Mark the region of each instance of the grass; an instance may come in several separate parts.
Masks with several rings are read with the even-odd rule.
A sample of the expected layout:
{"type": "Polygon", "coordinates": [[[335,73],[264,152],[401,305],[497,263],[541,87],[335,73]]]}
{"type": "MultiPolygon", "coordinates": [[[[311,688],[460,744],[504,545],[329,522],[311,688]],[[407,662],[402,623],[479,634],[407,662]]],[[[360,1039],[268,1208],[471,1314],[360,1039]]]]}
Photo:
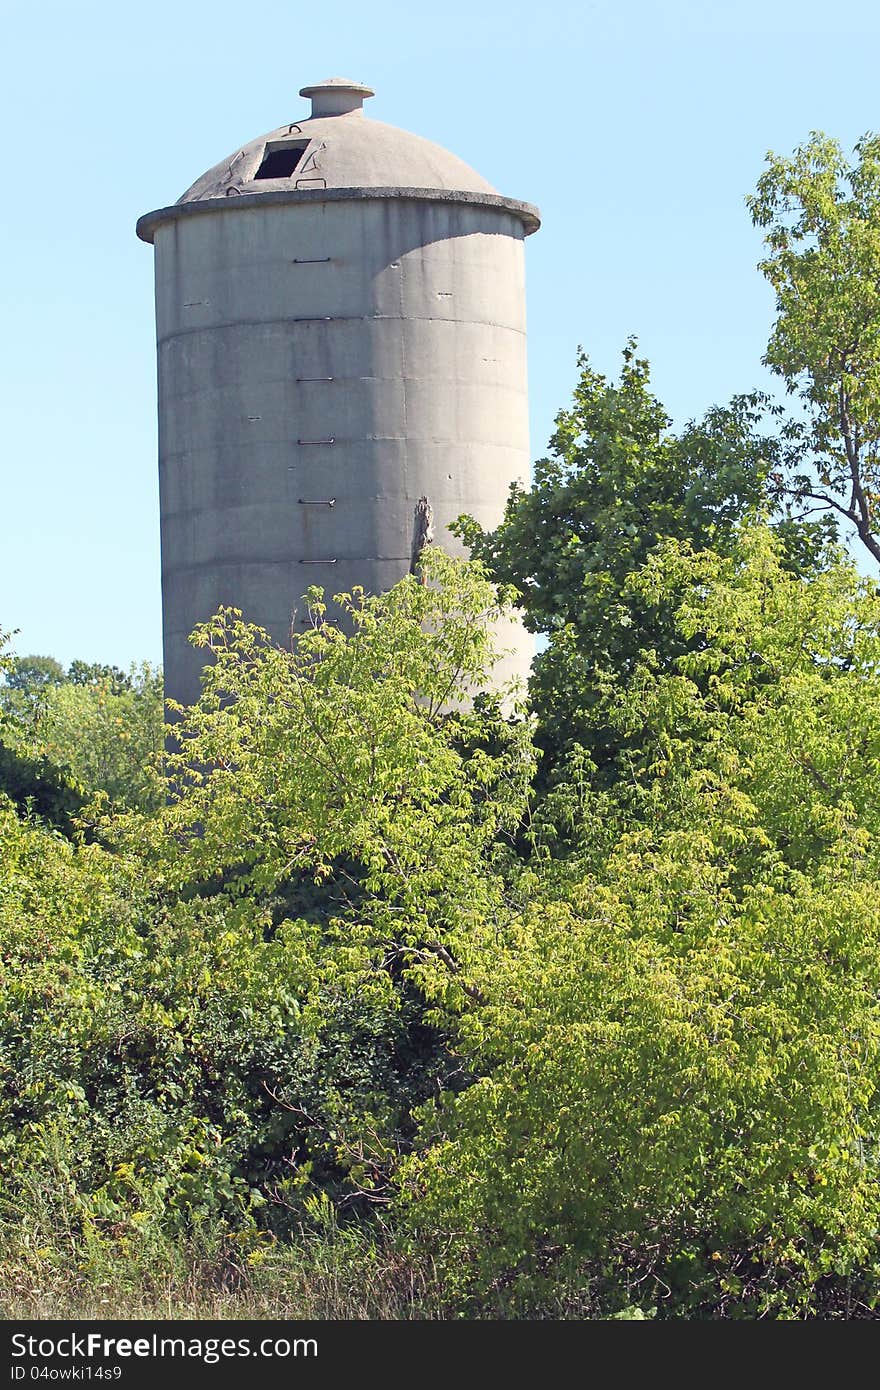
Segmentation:
{"type": "Polygon", "coordinates": [[[186,1237],[172,1237],[156,1225],[83,1233],[82,1222],[66,1222],[58,1194],[43,1191],[0,1221],[0,1320],[94,1319],[319,1320],[577,1319],[600,1317],[587,1281],[562,1279],[527,1288],[501,1287],[477,1301],[453,1301],[445,1294],[441,1278],[430,1256],[400,1250],[389,1232],[374,1225],[337,1227],[330,1207],[323,1208],[314,1226],[283,1242],[251,1231],[239,1233],[208,1227],[186,1237]]]}
{"type": "Polygon", "coordinates": [[[204,1225],[185,1237],[168,1234],[158,1222],[84,1223],[74,1187],[65,1169],[50,1165],[26,1179],[18,1199],[0,1210],[0,1318],[8,1320],[81,1319],[191,1319],[378,1320],[435,1319],[445,1316],[439,1281],[432,1263],[405,1255],[382,1228],[337,1225],[331,1205],[315,1203],[312,1225],[284,1243],[250,1228],[237,1233],[224,1226],[204,1225]]]}
{"type": "Polygon", "coordinates": [[[369,1238],[360,1233],[307,1233],[288,1244],[269,1244],[245,1254],[235,1240],[209,1235],[177,1242],[154,1235],[139,1248],[127,1240],[69,1244],[45,1243],[45,1233],[10,1223],[0,1226],[0,1317],[7,1319],[240,1319],[397,1320],[442,1318],[444,1312],[434,1271],[410,1261],[381,1238],[369,1238]]]}

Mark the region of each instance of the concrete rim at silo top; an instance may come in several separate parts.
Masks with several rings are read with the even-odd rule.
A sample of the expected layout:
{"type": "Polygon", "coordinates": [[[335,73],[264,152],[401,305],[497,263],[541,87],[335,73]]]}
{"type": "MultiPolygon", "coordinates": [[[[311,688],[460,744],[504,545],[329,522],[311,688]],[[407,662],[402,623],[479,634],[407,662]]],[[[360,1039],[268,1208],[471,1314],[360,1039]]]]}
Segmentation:
{"type": "Polygon", "coordinates": [[[522,221],[526,237],[537,231],[541,224],[539,210],[534,205],[494,194],[426,188],[363,187],[354,188],[305,189],[256,193],[243,193],[237,196],[174,204],[142,215],[136,223],[136,235],[146,243],[153,243],[156,229],[163,224],[189,217],[241,210],[246,208],[290,204],[373,200],[380,199],[464,204],[508,213],[522,221]]]}

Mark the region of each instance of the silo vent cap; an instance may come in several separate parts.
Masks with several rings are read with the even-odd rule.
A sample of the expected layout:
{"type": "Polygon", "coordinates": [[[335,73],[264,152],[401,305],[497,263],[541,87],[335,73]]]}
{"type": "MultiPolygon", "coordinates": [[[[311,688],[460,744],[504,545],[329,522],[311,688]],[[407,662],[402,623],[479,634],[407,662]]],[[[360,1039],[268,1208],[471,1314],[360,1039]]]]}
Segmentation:
{"type": "Polygon", "coordinates": [[[300,88],[300,96],[312,98],[311,118],[319,118],[347,114],[361,111],[365,99],[374,95],[373,89],[342,77],[334,77],[317,84],[300,88]]]}

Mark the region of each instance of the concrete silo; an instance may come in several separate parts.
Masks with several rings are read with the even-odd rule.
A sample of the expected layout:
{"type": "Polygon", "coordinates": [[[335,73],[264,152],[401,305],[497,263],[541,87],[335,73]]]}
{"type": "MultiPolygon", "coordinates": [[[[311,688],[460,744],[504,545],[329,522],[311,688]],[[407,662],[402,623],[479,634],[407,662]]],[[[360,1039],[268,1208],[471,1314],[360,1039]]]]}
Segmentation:
{"type": "MultiPolygon", "coordinates": [[[[445,527],[464,511],[491,527],[499,521],[510,482],[529,476],[523,239],[540,225],[536,208],[501,196],[461,160],[424,139],[363,116],[370,89],[338,77],[301,91],[313,101],[311,115],[246,144],[199,179],[174,205],[143,215],[136,232],[155,246],[163,612],[166,694],[187,703],[197,697],[203,655],[186,642],[190,630],[224,603],[236,606],[287,645],[293,611],[310,584],[321,583],[330,595],[361,583],[369,592],[382,592],[410,570],[414,509],[425,496],[433,509],[435,541],[454,553],[462,551],[445,527]]],[[[499,633],[500,646],[512,649],[498,676],[527,675],[533,641],[517,623],[499,633]]]]}

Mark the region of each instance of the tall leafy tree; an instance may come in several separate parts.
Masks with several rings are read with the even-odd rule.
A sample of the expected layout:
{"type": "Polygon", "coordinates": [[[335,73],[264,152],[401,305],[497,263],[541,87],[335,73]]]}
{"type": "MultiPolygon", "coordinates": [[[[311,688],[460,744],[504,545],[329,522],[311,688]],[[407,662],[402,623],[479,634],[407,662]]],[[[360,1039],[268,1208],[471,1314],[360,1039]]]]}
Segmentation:
{"type": "Polygon", "coordinates": [[[8,664],[5,674],[6,685],[11,689],[31,692],[63,682],[66,677],[62,665],[52,656],[32,654],[13,658],[8,664]]]}
{"type": "Polygon", "coordinates": [[[764,229],[767,254],[760,267],[776,292],[777,317],[764,360],[802,400],[807,419],[790,421],[787,431],[789,466],[779,485],[805,511],[822,508],[846,519],[874,560],[880,560],[880,265],[880,136],[865,135],[849,159],[837,141],[817,132],[788,159],[771,153],[749,204],[755,224],[764,229]]]}
{"type": "MultiPolygon", "coordinates": [[[[496,580],[516,587],[526,626],[548,635],[548,645],[535,662],[532,694],[542,727],[539,737],[553,764],[571,743],[585,740],[601,762],[613,755],[589,714],[600,672],[625,681],[647,648],[670,661],[690,643],[677,626],[669,596],[647,597],[627,584],[661,540],[669,537],[725,551],[743,515],[768,504],[767,480],[779,463],[780,442],[761,428],[770,404],[759,395],[741,396],[674,434],[669,416],[651,390],[649,367],[631,341],[625,350],[619,381],[608,381],[582,354],[572,405],[558,414],[549,456],[536,462],[531,489],[513,488],[500,527],[487,534],[469,517],[458,522],[459,532],[496,580]]],[[[792,535],[792,561],[807,562],[817,541],[816,527],[792,535]]]]}

